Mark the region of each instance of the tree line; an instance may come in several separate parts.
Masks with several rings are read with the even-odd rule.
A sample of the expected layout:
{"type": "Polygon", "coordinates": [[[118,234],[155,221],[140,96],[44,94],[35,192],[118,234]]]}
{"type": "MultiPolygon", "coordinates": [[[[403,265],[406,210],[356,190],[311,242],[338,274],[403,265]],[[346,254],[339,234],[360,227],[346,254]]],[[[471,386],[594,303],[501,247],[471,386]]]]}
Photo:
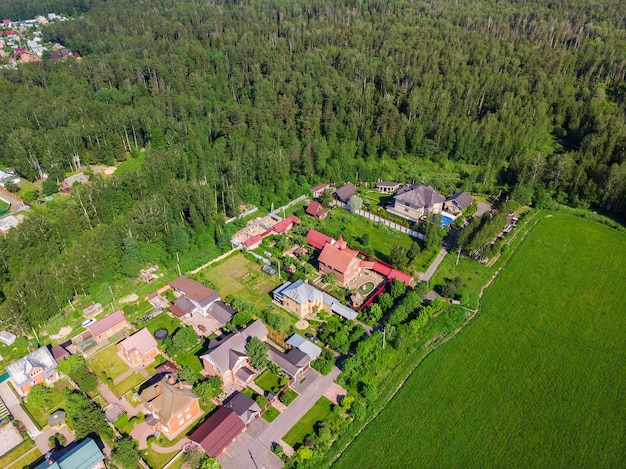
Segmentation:
{"type": "Polygon", "coordinates": [[[236,214],[241,201],[269,207],[299,195],[317,182],[389,179],[430,183],[445,193],[461,189],[486,194],[515,194],[522,203],[552,200],[577,207],[592,207],[624,214],[626,187],[624,100],[626,93],[624,6],[618,0],[577,3],[541,0],[510,2],[440,1],[349,2],[264,0],[252,2],[141,0],[83,0],[71,11],[62,0],[36,1],[16,4],[3,0],[0,5],[3,16],[34,16],[34,7],[73,15],[72,20],[43,27],[44,38],[79,52],[83,58],[0,69],[0,101],[11,117],[0,121],[0,162],[33,181],[44,172],[57,182],[73,167],[73,157],[78,154],[83,164],[111,164],[146,154],[141,169],[104,179],[96,175],[91,185],[79,188],[69,201],[41,215],[33,216],[1,243],[2,319],[25,327],[43,323],[76,293],[88,292],[103,276],[133,276],[144,261],[170,263],[177,252],[185,256],[228,244],[222,216],[236,214]]]}

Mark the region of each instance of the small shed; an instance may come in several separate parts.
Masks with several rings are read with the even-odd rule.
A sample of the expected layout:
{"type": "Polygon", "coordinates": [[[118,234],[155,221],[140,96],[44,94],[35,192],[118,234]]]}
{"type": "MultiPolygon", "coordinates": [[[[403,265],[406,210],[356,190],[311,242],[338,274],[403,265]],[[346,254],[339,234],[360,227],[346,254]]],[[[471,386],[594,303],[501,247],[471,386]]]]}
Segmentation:
{"type": "Polygon", "coordinates": [[[0,342],[8,346],[13,344],[14,343],[16,339],[16,335],[8,331],[4,330],[0,331],[0,342]]]}
{"type": "Polygon", "coordinates": [[[51,426],[57,426],[62,424],[66,416],[66,414],[64,410],[59,409],[50,415],[48,419],[48,424],[51,426]]]}

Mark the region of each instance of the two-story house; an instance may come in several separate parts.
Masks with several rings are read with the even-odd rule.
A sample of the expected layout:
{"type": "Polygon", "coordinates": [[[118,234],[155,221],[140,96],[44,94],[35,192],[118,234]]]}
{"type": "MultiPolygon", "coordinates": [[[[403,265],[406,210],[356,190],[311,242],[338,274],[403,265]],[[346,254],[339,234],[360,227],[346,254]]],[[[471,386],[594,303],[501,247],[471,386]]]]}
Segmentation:
{"type": "Polygon", "coordinates": [[[147,328],[143,328],[126,339],[117,344],[118,350],[121,356],[131,365],[147,364],[152,362],[160,352],[157,343],[155,339],[147,328]]]}
{"type": "Polygon", "coordinates": [[[411,184],[403,187],[397,191],[387,207],[387,211],[409,220],[416,222],[422,218],[432,214],[439,214],[443,209],[443,205],[445,201],[445,197],[430,186],[411,184]]]}
{"type": "Polygon", "coordinates": [[[213,339],[209,342],[209,348],[208,352],[200,357],[203,363],[205,371],[210,375],[221,377],[225,387],[238,381],[243,384],[247,383],[253,378],[256,373],[252,370],[248,362],[248,355],[246,351],[246,345],[251,337],[256,337],[263,341],[267,338],[268,330],[260,320],[256,320],[241,331],[234,332],[220,341],[213,339]]]}
{"type": "Polygon", "coordinates": [[[179,380],[172,374],[159,375],[148,381],[139,394],[140,398],[144,401],[146,410],[146,423],[151,426],[153,431],[162,431],[170,438],[178,434],[185,429],[194,421],[202,415],[198,396],[192,392],[190,384],[179,380]]]}
{"type": "Polygon", "coordinates": [[[57,364],[50,350],[46,347],[42,347],[8,365],[6,370],[14,387],[20,394],[24,395],[28,393],[31,387],[40,384],[51,384],[55,382],[60,378],[56,368],[57,364]]]}

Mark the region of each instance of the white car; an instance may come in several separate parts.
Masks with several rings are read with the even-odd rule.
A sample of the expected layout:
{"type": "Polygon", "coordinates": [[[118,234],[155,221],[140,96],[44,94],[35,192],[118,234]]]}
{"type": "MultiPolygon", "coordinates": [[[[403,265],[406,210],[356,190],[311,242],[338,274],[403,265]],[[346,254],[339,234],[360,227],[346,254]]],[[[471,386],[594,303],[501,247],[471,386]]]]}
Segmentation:
{"type": "Polygon", "coordinates": [[[96,320],[95,318],[91,318],[82,322],[82,327],[86,328],[95,322],[96,322],[96,320]]]}

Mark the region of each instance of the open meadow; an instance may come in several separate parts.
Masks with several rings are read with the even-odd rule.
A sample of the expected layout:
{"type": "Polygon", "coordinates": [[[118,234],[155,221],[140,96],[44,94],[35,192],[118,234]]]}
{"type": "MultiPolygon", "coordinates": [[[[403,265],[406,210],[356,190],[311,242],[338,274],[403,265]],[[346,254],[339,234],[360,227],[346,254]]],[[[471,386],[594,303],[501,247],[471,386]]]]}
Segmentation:
{"type": "Polygon", "coordinates": [[[533,229],[482,299],[480,314],[459,336],[431,355],[421,364],[378,418],[370,424],[335,464],[335,468],[400,467],[622,467],[626,440],[624,394],[626,379],[624,364],[626,357],[626,300],[623,289],[626,284],[626,235],[589,221],[566,215],[557,214],[545,218],[533,229]]]}

